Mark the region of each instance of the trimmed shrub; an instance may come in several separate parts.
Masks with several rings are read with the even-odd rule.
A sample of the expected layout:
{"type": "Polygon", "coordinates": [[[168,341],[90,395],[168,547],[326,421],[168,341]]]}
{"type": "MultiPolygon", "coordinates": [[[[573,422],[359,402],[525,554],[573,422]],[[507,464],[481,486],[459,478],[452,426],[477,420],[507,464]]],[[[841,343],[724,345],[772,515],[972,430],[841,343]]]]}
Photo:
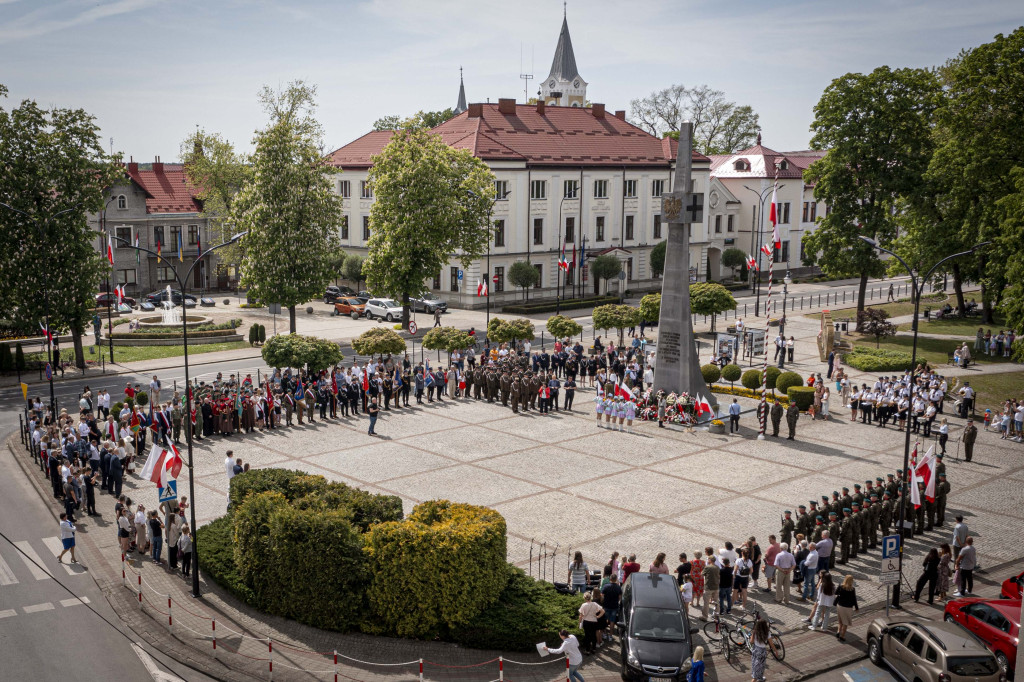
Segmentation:
{"type": "Polygon", "coordinates": [[[782,370],[775,366],[769,366],[766,371],[766,385],[767,389],[774,391],[776,387],[778,377],[782,374],[782,370]]]}
{"type": "Polygon", "coordinates": [[[558,310],[571,310],[598,306],[610,303],[618,303],[619,296],[603,296],[583,299],[562,300],[559,304],[553,301],[548,302],[512,305],[502,307],[501,313],[524,314],[537,314],[547,312],[554,312],[558,310]]]}
{"type": "Polygon", "coordinates": [[[788,389],[793,386],[803,386],[803,380],[800,374],[792,371],[786,371],[779,375],[776,380],[775,385],[776,390],[784,395],[788,395],[788,389]]]}
{"type": "Polygon", "coordinates": [[[258,340],[258,325],[254,324],[249,327],[247,339],[250,345],[251,346],[256,344],[258,340]]]}
{"type": "Polygon", "coordinates": [[[197,545],[203,549],[199,554],[201,568],[205,575],[213,579],[243,601],[249,603],[253,603],[253,594],[242,580],[238,572],[234,557],[233,516],[229,514],[201,527],[197,531],[197,545]]]}
{"type": "Polygon", "coordinates": [[[265,343],[266,339],[266,330],[265,325],[259,323],[258,328],[258,340],[261,345],[265,343]]]}
{"type": "Polygon", "coordinates": [[[762,374],[761,370],[754,369],[750,369],[742,373],[741,382],[744,387],[752,390],[760,388],[762,384],[762,374]]]}
{"type": "MultiPolygon", "coordinates": [[[[725,395],[746,397],[756,399],[760,399],[761,396],[760,389],[750,389],[739,387],[732,387],[716,385],[712,389],[713,393],[725,395]]],[[[789,400],[788,396],[780,395],[778,398],[782,404],[788,406],[789,400]]]]}
{"type": "Polygon", "coordinates": [[[902,351],[883,349],[874,349],[866,347],[857,346],[850,352],[843,355],[843,361],[850,366],[861,371],[875,373],[875,372],[900,371],[911,369],[911,355],[902,351]]]}
{"type": "Polygon", "coordinates": [[[149,402],[148,395],[146,391],[138,391],[135,395],[134,401],[137,405],[141,407],[145,407],[149,402]]]}
{"type": "Polygon", "coordinates": [[[286,590],[276,575],[277,566],[271,547],[271,518],[275,511],[288,506],[288,500],[279,492],[268,491],[260,493],[252,497],[234,511],[234,553],[235,563],[241,580],[252,593],[254,606],[268,611],[268,603],[275,598],[274,592],[286,590]]]}
{"type": "Polygon", "coordinates": [[[506,563],[506,525],[503,516],[488,508],[442,500],[425,502],[417,506],[405,521],[380,524],[370,528],[368,543],[369,568],[373,577],[368,592],[371,606],[379,622],[398,635],[419,637],[436,636],[445,629],[466,625],[497,600],[507,582],[506,563]]]}
{"type": "Polygon", "coordinates": [[[715,383],[721,378],[722,372],[718,366],[714,364],[707,364],[700,367],[704,381],[709,385],[715,383]]]}
{"type": "Polygon", "coordinates": [[[814,396],[814,388],[805,386],[792,386],[788,388],[788,396],[791,402],[795,402],[799,409],[805,412],[813,404],[814,396]]]}
{"type": "Polygon", "coordinates": [[[733,364],[729,364],[722,368],[721,377],[723,380],[727,381],[731,384],[740,379],[742,374],[742,369],[737,365],[733,364]]]}
{"type": "Polygon", "coordinates": [[[0,345],[0,372],[7,372],[14,368],[14,359],[10,347],[6,344],[0,345]]]}
{"type": "Polygon", "coordinates": [[[124,402],[118,401],[113,404],[111,408],[111,414],[116,418],[114,419],[119,419],[119,415],[124,406],[124,402]]]}

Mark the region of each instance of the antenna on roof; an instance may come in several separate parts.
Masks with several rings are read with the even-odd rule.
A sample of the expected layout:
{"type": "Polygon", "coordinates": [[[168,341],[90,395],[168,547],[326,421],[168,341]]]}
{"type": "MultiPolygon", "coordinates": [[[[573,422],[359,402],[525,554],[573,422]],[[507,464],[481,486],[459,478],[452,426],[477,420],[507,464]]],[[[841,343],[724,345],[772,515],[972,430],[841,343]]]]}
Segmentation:
{"type": "Polygon", "coordinates": [[[521,41],[521,72],[519,78],[524,81],[524,103],[527,103],[529,98],[528,95],[529,80],[532,80],[534,77],[532,73],[523,73],[523,45],[521,41]]]}

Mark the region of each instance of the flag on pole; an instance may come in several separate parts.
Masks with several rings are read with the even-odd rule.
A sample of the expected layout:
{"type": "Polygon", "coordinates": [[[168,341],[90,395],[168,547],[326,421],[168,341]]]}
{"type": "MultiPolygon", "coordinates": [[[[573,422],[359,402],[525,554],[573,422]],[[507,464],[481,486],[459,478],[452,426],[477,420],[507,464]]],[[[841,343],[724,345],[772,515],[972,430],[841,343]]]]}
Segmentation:
{"type": "Polygon", "coordinates": [[[632,399],[633,395],[632,392],[623,379],[623,381],[616,385],[614,393],[615,397],[621,397],[627,399],[632,399]]]}
{"type": "Polygon", "coordinates": [[[774,253],[772,246],[768,244],[764,244],[761,248],[761,252],[765,254],[765,256],[770,258],[773,257],[774,253]]]}
{"type": "Polygon", "coordinates": [[[44,336],[46,339],[48,345],[52,345],[53,341],[52,335],[46,326],[41,322],[39,324],[44,336]]]}
{"type": "Polygon", "coordinates": [[[183,461],[177,448],[171,443],[170,450],[158,445],[154,445],[140,474],[140,478],[152,480],[160,489],[166,487],[169,481],[177,478],[183,465],[183,461]]]}
{"type": "Polygon", "coordinates": [[[114,290],[117,302],[119,306],[124,303],[125,289],[123,284],[116,286],[114,290]]]}
{"type": "Polygon", "coordinates": [[[583,267],[585,260],[585,247],[586,239],[584,234],[581,244],[580,255],[580,259],[578,265],[581,269],[583,267]]]}
{"type": "Polygon", "coordinates": [[[139,235],[136,230],[134,237],[134,246],[136,250],[137,264],[141,262],[141,251],[139,251],[140,244],[139,235]]]}
{"type": "Polygon", "coordinates": [[[157,259],[158,263],[161,263],[161,255],[162,245],[161,241],[157,241],[156,249],[157,259]]]}
{"type": "Polygon", "coordinates": [[[112,241],[112,237],[108,233],[107,253],[107,257],[110,264],[113,268],[114,262],[114,257],[112,241]]]}
{"type": "Polygon", "coordinates": [[[563,242],[561,250],[561,254],[558,263],[558,267],[564,271],[567,271],[568,267],[568,262],[565,255],[565,242],[563,238],[563,242]]]}
{"type": "Polygon", "coordinates": [[[478,280],[477,295],[479,297],[484,296],[488,296],[488,288],[486,278],[483,280],[478,280]]]}
{"type": "Polygon", "coordinates": [[[201,242],[200,232],[197,226],[196,237],[196,248],[197,258],[202,255],[201,242]]]}
{"type": "Polygon", "coordinates": [[[777,182],[773,187],[773,189],[769,217],[770,222],[773,227],[773,235],[777,232],[776,228],[777,222],[777,205],[776,201],[777,195],[777,182]]]}
{"type": "Polygon", "coordinates": [[[937,459],[934,453],[934,443],[926,453],[924,457],[921,461],[915,468],[914,472],[916,479],[924,483],[926,498],[930,501],[934,502],[935,496],[935,477],[934,473],[937,465],[937,459]]]}
{"type": "Polygon", "coordinates": [[[757,262],[757,260],[754,256],[748,255],[747,260],[747,266],[748,270],[754,271],[758,271],[759,269],[757,262]]]}
{"type": "Polygon", "coordinates": [[[179,230],[177,234],[177,250],[178,254],[179,262],[183,262],[183,240],[181,231],[179,230]]]}
{"type": "Polygon", "coordinates": [[[575,242],[574,242],[572,250],[572,260],[570,266],[571,268],[575,269],[577,264],[576,257],[576,251],[575,242]]]}

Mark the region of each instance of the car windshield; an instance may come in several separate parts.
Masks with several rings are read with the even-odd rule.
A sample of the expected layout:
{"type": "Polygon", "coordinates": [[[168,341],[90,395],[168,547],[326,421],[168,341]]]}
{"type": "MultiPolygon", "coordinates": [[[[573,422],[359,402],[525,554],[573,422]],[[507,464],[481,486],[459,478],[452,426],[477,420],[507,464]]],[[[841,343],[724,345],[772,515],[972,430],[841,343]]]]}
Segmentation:
{"type": "Polygon", "coordinates": [[[685,641],[686,635],[681,612],[677,610],[638,607],[633,614],[631,625],[631,635],[643,639],[675,641],[685,641]]]}
{"type": "Polygon", "coordinates": [[[974,677],[985,676],[994,674],[998,671],[998,667],[995,658],[991,655],[987,656],[952,657],[947,660],[949,672],[955,675],[963,677],[974,677]]]}
{"type": "Polygon", "coordinates": [[[400,306],[392,300],[388,299],[381,301],[381,306],[388,308],[396,308],[400,306]]]}

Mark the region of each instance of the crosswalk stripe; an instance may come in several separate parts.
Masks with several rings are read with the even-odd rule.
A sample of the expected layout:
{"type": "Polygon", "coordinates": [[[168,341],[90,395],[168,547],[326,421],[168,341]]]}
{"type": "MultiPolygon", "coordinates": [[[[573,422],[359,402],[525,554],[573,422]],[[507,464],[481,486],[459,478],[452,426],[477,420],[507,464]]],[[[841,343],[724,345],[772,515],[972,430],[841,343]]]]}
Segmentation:
{"type": "Polygon", "coordinates": [[[55,607],[51,603],[47,602],[45,603],[22,607],[26,614],[49,610],[53,610],[55,607]]]}
{"type": "Polygon", "coordinates": [[[43,580],[53,577],[47,565],[39,556],[26,539],[21,541],[15,541],[14,544],[21,552],[20,556],[28,569],[36,580],[43,580]]]}
{"type": "Polygon", "coordinates": [[[0,619],[11,617],[17,615],[16,610],[14,609],[7,609],[0,612],[0,619]]]}
{"type": "Polygon", "coordinates": [[[87,604],[91,602],[87,597],[83,597],[79,598],[73,598],[61,600],[60,603],[62,607],[69,607],[81,604],[87,604]]]}
{"type": "MultiPolygon", "coordinates": [[[[53,536],[51,537],[42,538],[42,541],[55,557],[63,551],[63,545],[59,537],[53,536]]],[[[70,575],[77,575],[85,571],[81,569],[76,570],[76,566],[69,563],[70,552],[64,556],[66,561],[61,564],[65,571],[70,575]]]]}
{"type": "Polygon", "coordinates": [[[0,586],[4,586],[18,583],[18,581],[10,567],[3,558],[4,557],[0,556],[0,586]]]}

